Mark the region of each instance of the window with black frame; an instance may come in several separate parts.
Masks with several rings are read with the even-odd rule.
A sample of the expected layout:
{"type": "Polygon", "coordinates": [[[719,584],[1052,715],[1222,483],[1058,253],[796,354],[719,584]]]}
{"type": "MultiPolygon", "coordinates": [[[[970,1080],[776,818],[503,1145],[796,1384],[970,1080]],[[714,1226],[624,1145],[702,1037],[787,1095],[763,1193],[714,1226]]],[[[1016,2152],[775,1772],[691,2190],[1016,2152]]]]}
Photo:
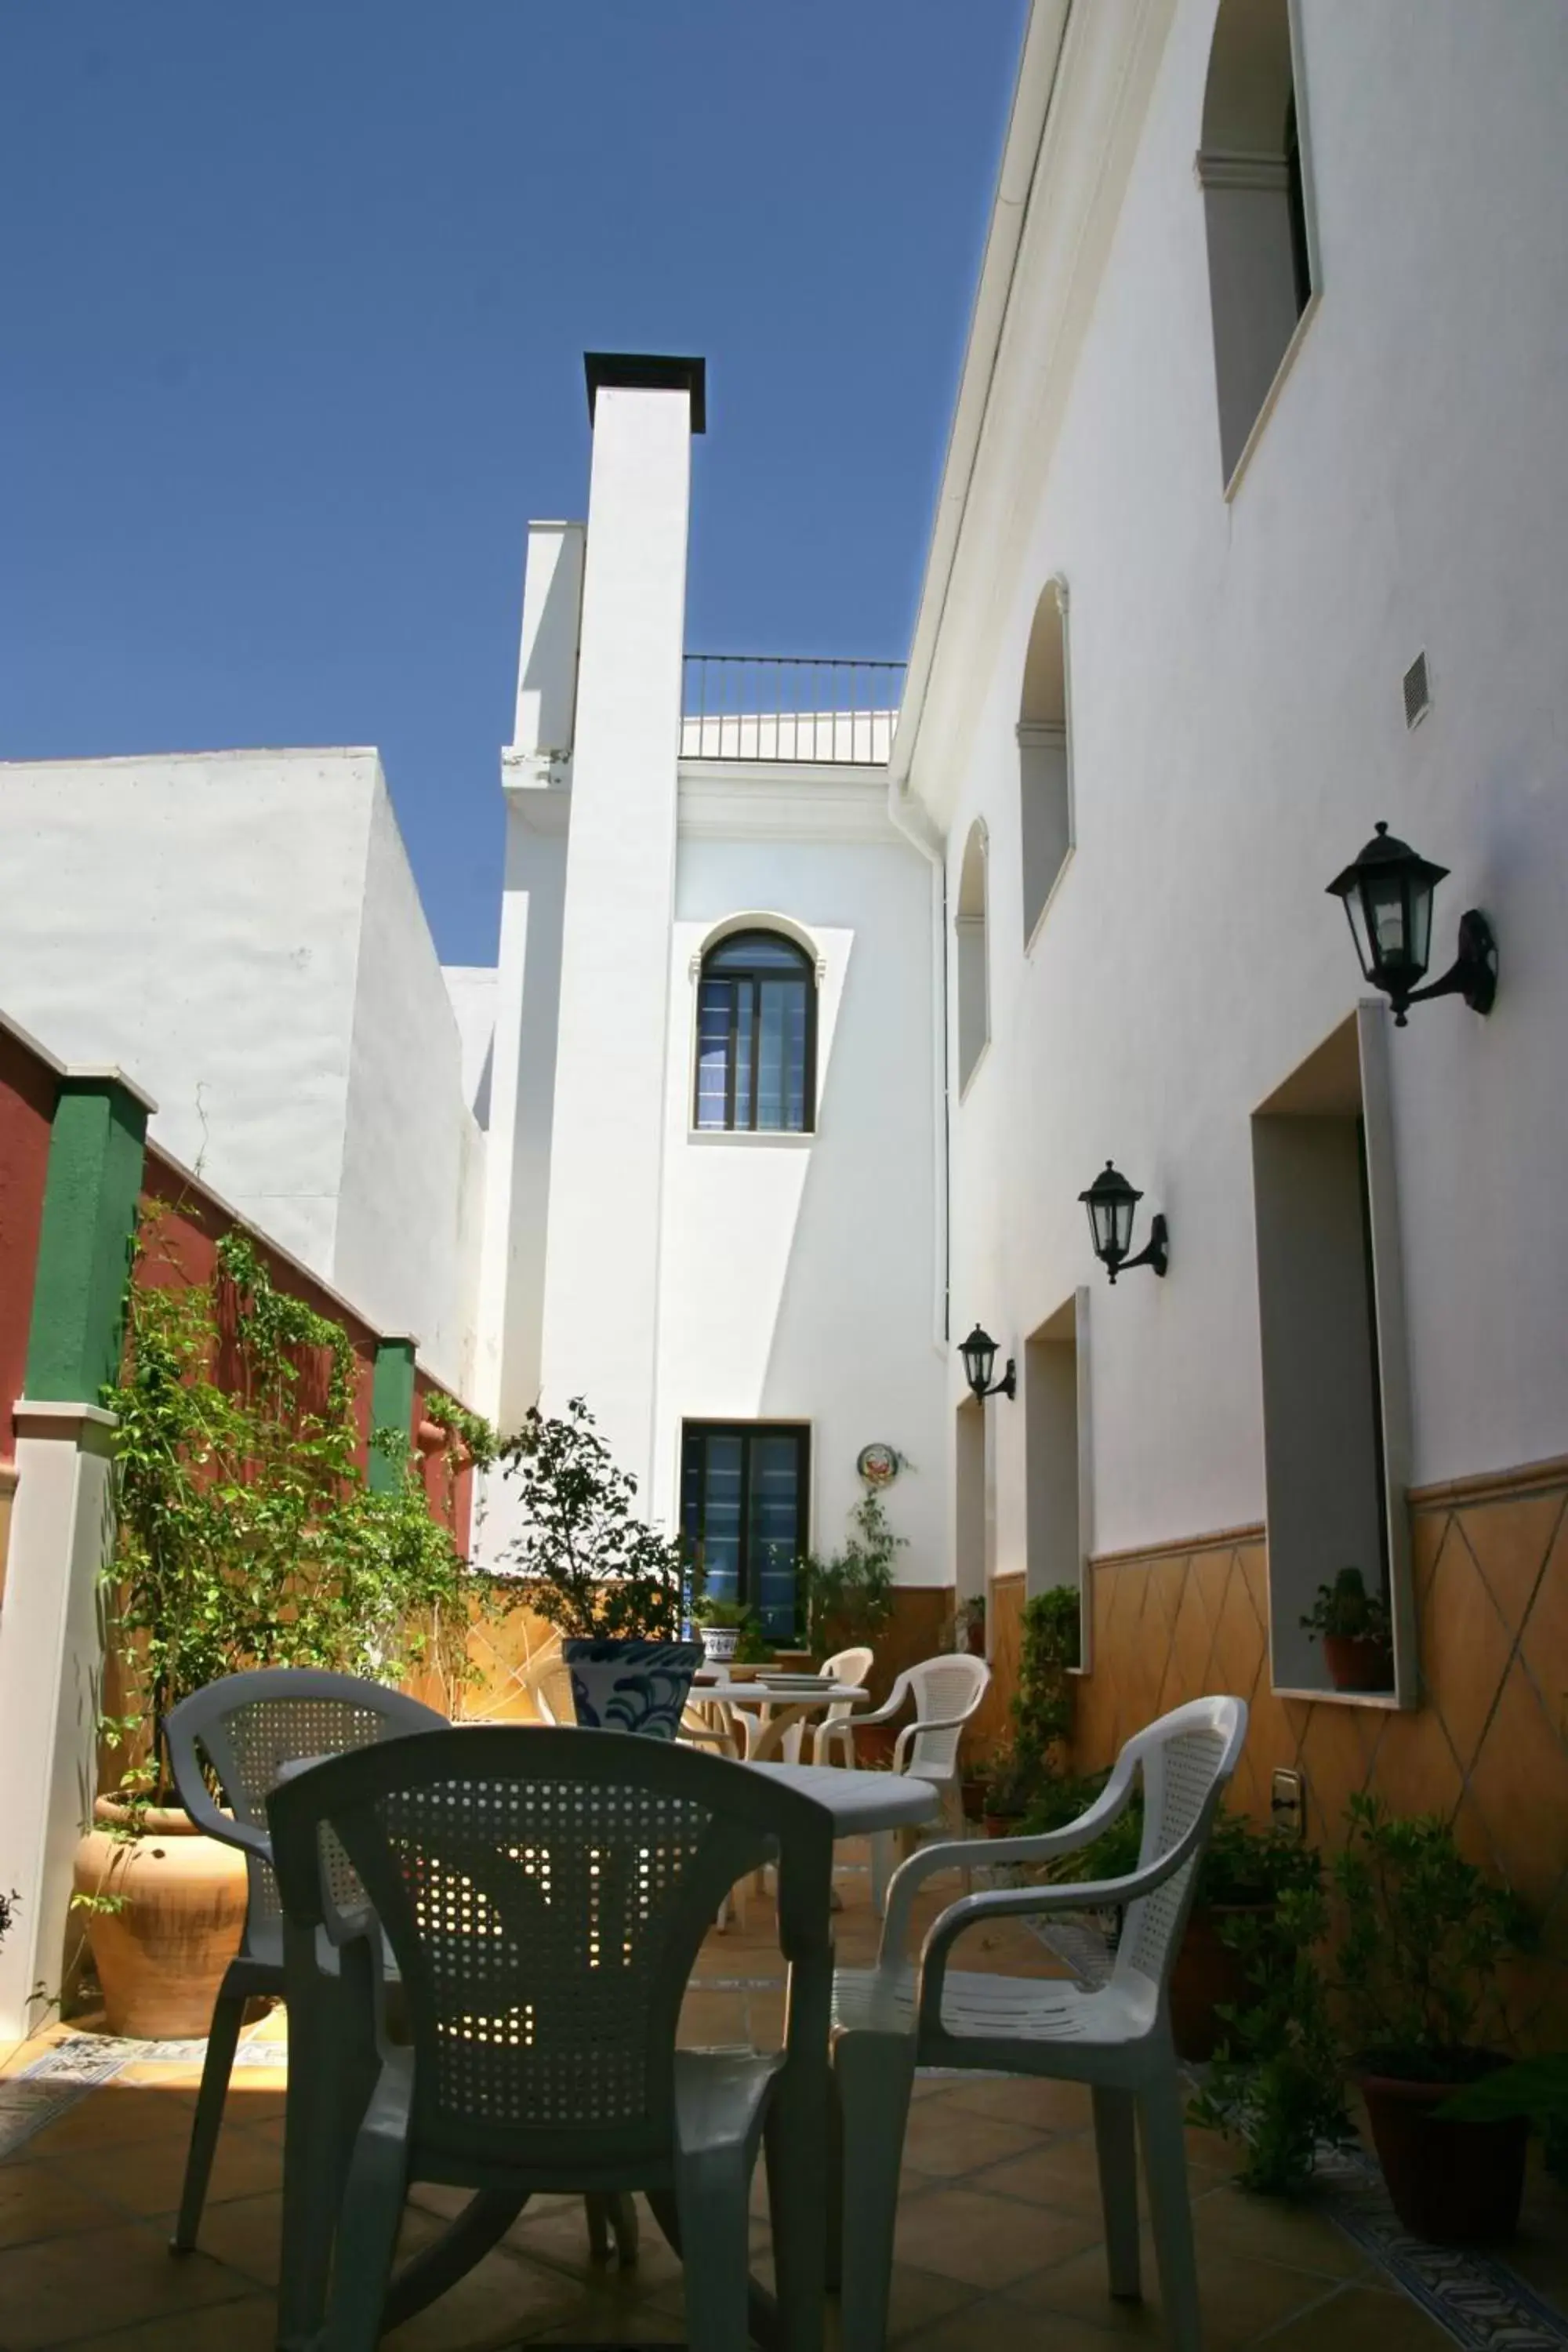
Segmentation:
{"type": "Polygon", "coordinates": [[[788,1644],[796,1624],[796,1563],[807,1542],[809,1430],[805,1425],[687,1423],[683,1429],[681,1475],[681,1534],[688,1561],[700,1563],[705,1594],[709,1599],[740,1602],[752,1612],[768,1640],[788,1644]]]}
{"type": "Polygon", "coordinates": [[[752,930],[733,934],[715,945],[703,959],[699,986],[694,1121],[698,1130],[799,1133],[814,1128],[816,989],[813,961],[795,941],[774,931],[752,930]]]}

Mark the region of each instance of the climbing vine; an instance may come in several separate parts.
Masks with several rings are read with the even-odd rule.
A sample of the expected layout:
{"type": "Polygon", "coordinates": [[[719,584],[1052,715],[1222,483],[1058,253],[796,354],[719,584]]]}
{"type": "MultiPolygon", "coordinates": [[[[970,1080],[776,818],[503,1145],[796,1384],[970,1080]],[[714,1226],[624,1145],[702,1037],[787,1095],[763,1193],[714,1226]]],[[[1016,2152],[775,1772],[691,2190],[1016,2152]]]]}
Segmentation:
{"type": "MultiPolygon", "coordinates": [[[[116,1417],[117,1542],[105,1579],[119,1711],[102,1718],[104,1738],[126,1755],[121,1790],[131,1800],[158,1799],[167,1779],[155,1726],[182,1696],[228,1673],[262,1664],[312,1665],[395,1683],[425,1669],[461,1675],[471,1601],[489,1602],[490,1582],[469,1570],[448,1529],[431,1517],[421,1471],[403,1431],[374,1430],[370,1446],[395,1473],[375,1491],[360,1460],[354,1349],[341,1324],[276,1287],[255,1245],[240,1232],[223,1237],[211,1280],[192,1285],[171,1258],[146,1267],[161,1213],[154,1205],[138,1234],[137,1258],[153,1278],[132,1281],[121,1379],[103,1397],[116,1417]]],[[[493,1454],[493,1436],[477,1417],[441,1396],[441,1425],[477,1459],[493,1454]]]]}

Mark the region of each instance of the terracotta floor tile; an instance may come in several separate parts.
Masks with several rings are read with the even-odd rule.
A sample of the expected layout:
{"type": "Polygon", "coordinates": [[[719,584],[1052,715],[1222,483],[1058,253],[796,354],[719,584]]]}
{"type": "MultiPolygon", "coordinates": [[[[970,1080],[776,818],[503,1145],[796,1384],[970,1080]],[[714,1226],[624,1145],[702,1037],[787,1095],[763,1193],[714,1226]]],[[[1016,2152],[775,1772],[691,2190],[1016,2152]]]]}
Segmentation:
{"type": "MultiPolygon", "coordinates": [[[[1342,2291],[1342,2282],[1226,2252],[1199,2252],[1200,2293],[1206,2352],[1236,2352],[1267,2332],[1281,2326],[1342,2291]]],[[[1126,2337],[1164,2339],[1158,2275],[1152,2247],[1145,2231],[1141,2246],[1143,2299],[1140,2305],[1115,2301],[1110,2296],[1101,2246],[1050,2267],[1006,2290],[1006,2299],[1043,2315],[1059,2314],[1093,2327],[1126,2337]]],[[[1330,2338],[1324,2337],[1321,2352],[1329,2352],[1330,2338]]],[[[1302,2337],[1302,2352],[1311,2340],[1302,2337]]]]}
{"type": "Polygon", "coordinates": [[[1099,2223],[1101,2213],[1097,2160],[1091,2137],[1053,2137],[1024,2153],[973,2174],[966,2184],[980,2193],[992,2193],[1082,2214],[1099,2223]]]}
{"type": "Polygon", "coordinates": [[[936,2188],[900,2200],[895,2258],[982,2290],[993,2290],[1016,2282],[1047,2263],[1077,2252],[1098,2237],[1098,2227],[1073,2215],[1046,2210],[1027,2211],[1016,2202],[980,2195],[964,2189],[936,2188]]]}
{"type": "MultiPolygon", "coordinates": [[[[57,2155],[58,2167],[79,2189],[117,2200],[132,2211],[147,2215],[174,2211],[180,2200],[187,2156],[187,2138],[170,2135],[138,2147],[132,2160],[123,2149],[80,2147],[57,2155]]],[[[226,2130],[219,2136],[207,2191],[209,2207],[229,2199],[262,2193],[280,2186],[281,2151],[255,2135],[226,2130]]]]}
{"type": "MultiPolygon", "coordinates": [[[[551,2326],[572,2324],[581,2314],[589,2291],[580,2281],[499,2250],[489,2254],[445,2295],[383,2340],[387,2352],[497,2352],[551,2326]]],[[[599,2334],[614,2336],[615,2329],[602,2325],[599,2334]]]]}
{"type": "Polygon", "coordinates": [[[171,2327],[179,2315],[200,2305],[239,2300],[251,2284],[200,2252],[176,2261],[168,2252],[164,2234],[143,2223],[124,2225],[0,2252],[0,2313],[4,2314],[5,2352],[28,2352],[165,2315],[171,2327]]]}
{"type": "MultiPolygon", "coordinates": [[[[206,2206],[198,2236],[199,2252],[268,2286],[277,2284],[281,2220],[281,2193],[276,2189],[268,2194],[237,2197],[206,2206]]],[[[159,2230],[165,2239],[171,2234],[175,2216],[173,2210],[157,2217],[159,2230]]]]}
{"type": "Polygon", "coordinates": [[[921,2173],[951,2178],[1037,2149],[1040,2135],[1028,2126],[962,2108],[950,2100],[932,2100],[911,2105],[904,2142],[904,2162],[921,2173]]]}
{"type": "Polygon", "coordinates": [[[273,2352],[276,2332],[276,2315],[273,2298],[249,2296],[240,2301],[151,2320],[137,2326],[71,2340],[68,2352],[273,2352]]]}
{"type": "Polygon", "coordinates": [[[123,2210],[79,2187],[52,2164],[19,2163],[0,2169],[0,2248],[121,2225],[126,2218],[123,2210]]]}
{"type": "Polygon", "coordinates": [[[895,2263],[889,2282],[889,2345],[900,2347],[937,2320],[968,2305],[973,2299],[973,2291],[963,2284],[907,2263],[895,2263]]]}
{"type": "Polygon", "coordinates": [[[110,2084],[89,2091],[68,2106],[59,2119],[37,2135],[29,2145],[31,2155],[55,2157],[78,2148],[118,2148],[157,2140],[186,2141],[191,2128],[192,2110],[188,2101],[151,2088],[110,2084]]]}
{"type": "Polygon", "coordinates": [[[950,2093],[955,2105],[975,2112],[1058,2132],[1076,2133],[1087,2130],[1092,2122],[1091,2094],[1083,2084],[1025,2076],[992,2078],[956,2079],[950,2093]]]}
{"type": "MultiPolygon", "coordinates": [[[[901,2352],[1005,2352],[1020,2343],[1018,2310],[1016,2305],[1002,2306],[987,2298],[972,2303],[946,2318],[899,2339],[901,2352]]],[[[1043,2331],[1037,2340],[1051,2352],[1107,2352],[1110,2339],[1089,2325],[1053,2315],[1047,2336],[1043,2331]]]]}
{"type": "Polygon", "coordinates": [[[1342,2289],[1270,2336],[1270,2352],[1451,2352],[1452,2338],[1413,2301],[1400,2294],[1353,2284],[1342,2289]]]}
{"type": "Polygon", "coordinates": [[[1289,2202],[1224,2186],[1194,2199],[1194,2232],[1201,2260],[1216,2252],[1267,2260],[1322,2276],[1351,2278],[1369,2275],[1373,2268],[1366,2255],[1336,2228],[1324,2210],[1308,2196],[1289,2202]]]}

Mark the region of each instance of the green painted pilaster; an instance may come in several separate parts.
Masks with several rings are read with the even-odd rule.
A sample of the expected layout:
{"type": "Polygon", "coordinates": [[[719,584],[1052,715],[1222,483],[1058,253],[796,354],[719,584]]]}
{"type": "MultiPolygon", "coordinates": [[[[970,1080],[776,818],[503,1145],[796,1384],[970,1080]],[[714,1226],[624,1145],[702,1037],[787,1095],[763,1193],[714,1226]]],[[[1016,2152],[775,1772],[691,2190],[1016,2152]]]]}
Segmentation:
{"type": "Polygon", "coordinates": [[[112,1078],[67,1077],[62,1081],[52,1126],[31,1316],[24,1394],[34,1402],[99,1402],[102,1390],[118,1377],[126,1289],[142,1174],[147,1113],[144,1105],[112,1078]]]}
{"type": "MultiPolygon", "coordinates": [[[[373,1379],[371,1428],[395,1430],[405,1450],[412,1447],[412,1420],[415,1391],[415,1341],[407,1339],[384,1339],[378,1342],[373,1379]]],[[[401,1465],[373,1446],[369,1456],[368,1483],[373,1492],[388,1492],[397,1487],[401,1465]]]]}

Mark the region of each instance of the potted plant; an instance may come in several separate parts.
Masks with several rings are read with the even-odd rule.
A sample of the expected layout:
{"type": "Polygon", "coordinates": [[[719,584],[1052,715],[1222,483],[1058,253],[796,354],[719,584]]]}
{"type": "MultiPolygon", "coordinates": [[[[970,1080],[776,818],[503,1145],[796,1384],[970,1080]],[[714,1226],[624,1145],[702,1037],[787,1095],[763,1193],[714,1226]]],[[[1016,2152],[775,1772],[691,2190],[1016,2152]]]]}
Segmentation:
{"type": "Polygon", "coordinates": [[[1498,1964],[1526,1940],[1526,1922],[1514,1898],[1463,1857],[1447,1825],[1436,1816],[1396,1818],[1376,1799],[1362,1795],[1350,1800],[1347,1842],[1332,1865],[1345,1925],[1337,1966],[1355,2074],[1392,2201],[1404,2225],[1415,2234],[1442,2242],[1507,2239],[1516,2225],[1522,2187],[1529,2119],[1518,2113],[1469,2121],[1438,2112],[1454,2095],[1501,2072],[1508,2060],[1481,2038],[1498,1964]]]}
{"type": "MultiPolygon", "coordinates": [[[[1041,1828],[1058,1825],[1037,1817],[1050,1788],[1069,1786],[1063,1768],[1073,1723],[1073,1686],[1069,1678],[1079,1659],[1080,1625],[1079,1595],[1072,1587],[1051,1588],[1029,1600],[1024,1611],[1018,1686],[1011,1704],[1014,1730],[995,1766],[985,1799],[984,1821],[989,1835],[1008,1835],[1022,1823],[1041,1828]]],[[[1070,1819],[1082,1807],[1074,1805],[1061,1819],[1070,1819]]]]}
{"type": "Polygon", "coordinates": [[[1392,1627],[1388,1609],[1381,1595],[1367,1592],[1361,1570],[1352,1565],[1339,1570],[1332,1584],[1321,1584],[1312,1609],[1300,1619],[1300,1627],[1321,1639],[1324,1657],[1334,1689],[1350,1692],[1384,1692],[1393,1685],[1392,1627]]]}
{"type": "Polygon", "coordinates": [[[1193,1907],[1171,1977],[1169,1992],[1173,2033],[1178,2053],[1190,2063],[1211,2060],[1229,2024],[1255,1998],[1258,1965],[1265,1951],[1274,1948],[1280,1900],[1288,1892],[1320,1888],[1322,1866],[1318,1851],[1272,1829],[1258,1830],[1245,1815],[1226,1810],[1218,1813],[1199,1870],[1193,1907]]]}
{"type": "Polygon", "coordinates": [[[982,1658],[985,1655],[986,1632],[986,1606],[984,1595],[976,1595],[961,1601],[955,1612],[953,1648],[982,1658]]]}
{"type": "Polygon", "coordinates": [[[1568,2181],[1568,2052],[1558,2052],[1525,2059],[1484,2076],[1450,2096],[1436,2112],[1438,2120],[1483,2123],[1521,2118],[1542,2131],[1544,2168],[1559,2179],[1568,2181]]]}
{"type": "Polygon", "coordinates": [[[892,1532],[880,1491],[869,1485],[850,1513],[850,1534],[841,1549],[827,1556],[805,1552],[797,1564],[796,1601],[798,1625],[808,1657],[820,1658],[837,1649],[864,1643],[873,1645],[892,1615],[896,1554],[907,1540],[892,1532]]]}
{"type": "Polygon", "coordinates": [[[674,1740],[703,1647],[679,1639],[685,1581],[679,1545],[637,1516],[635,1478],[616,1465],[583,1398],[570,1399],[564,1416],[551,1417],[531,1407],[520,1432],[501,1447],[500,1457],[520,1488],[523,1527],[507,1552],[528,1605],[560,1633],[580,1725],[674,1740]]]}
{"type": "Polygon", "coordinates": [[[994,1839],[1020,1832],[1037,1794],[1042,1770],[1038,1758],[1021,1748],[1015,1738],[995,1757],[982,1781],[982,1823],[986,1835],[994,1839]]]}
{"type": "MultiPolygon", "coordinates": [[[[470,1598],[486,1588],[468,1574],[447,1530],[432,1518],[406,1432],[374,1432],[373,1447],[398,1474],[374,1490],[366,1475],[355,1405],[359,1362],[342,1328],[273,1286],[265,1263],[243,1232],[220,1238],[211,1279],[192,1283],[171,1253],[128,1293],[121,1377],[104,1397],[115,1415],[116,1545],[104,1578],[108,1639],[102,1743],[123,1759],[117,1788],[99,1800],[76,1856],[75,1885],[112,2032],[141,2038],[200,2037],[244,1924],[247,1885],[243,1854],[197,1832],[175,1798],[160,1733],[163,1717],[182,1696],[242,1667],[312,1664],[394,1683],[446,1652],[465,1659],[470,1598]]],[[[155,1244],[162,1212],[150,1209],[138,1239],[139,1260],[155,1244]]]]}
{"type": "Polygon", "coordinates": [[[734,1659],[750,1619],[750,1612],[738,1601],[702,1595],[692,1603],[689,1613],[699,1631],[707,1664],[730,1664],[734,1659]]]}
{"type": "Polygon", "coordinates": [[[1342,2060],[1331,2013],[1330,1992],[1318,1951],[1329,1931],[1328,1904],[1320,1872],[1279,1886],[1273,1906],[1250,1907],[1229,1922],[1226,1941],[1242,1966],[1246,1997],[1217,2008],[1224,2032],[1198,2095],[1189,2108],[1189,2121],[1243,2141],[1247,2154],[1237,2177],[1241,2187],[1264,2194],[1288,2194],[1306,2185],[1323,2147],[1341,2147],[1354,2137],[1345,2108],[1342,2060]]]}

